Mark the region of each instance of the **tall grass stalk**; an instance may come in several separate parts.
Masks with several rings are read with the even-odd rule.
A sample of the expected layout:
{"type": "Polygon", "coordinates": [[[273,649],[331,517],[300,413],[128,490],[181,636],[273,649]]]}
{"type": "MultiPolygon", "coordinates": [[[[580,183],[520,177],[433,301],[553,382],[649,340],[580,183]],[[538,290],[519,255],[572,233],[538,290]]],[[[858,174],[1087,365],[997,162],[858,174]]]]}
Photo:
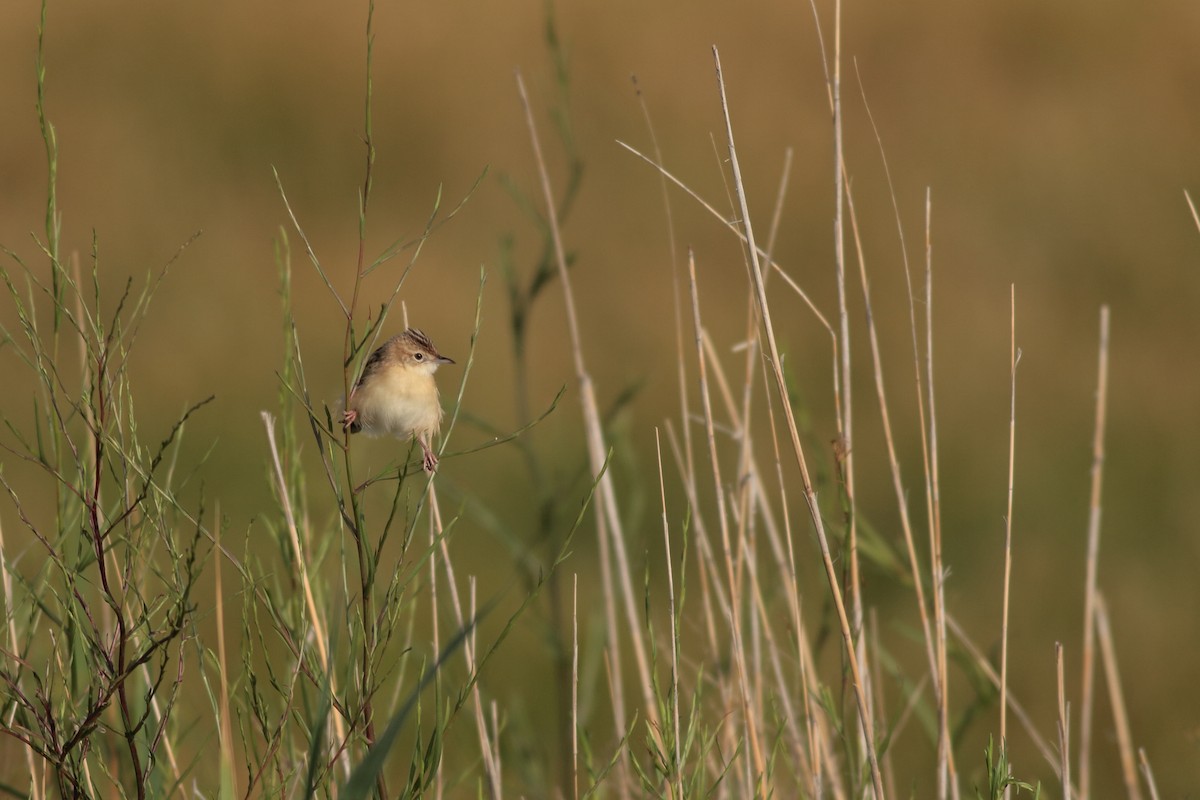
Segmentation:
{"type": "Polygon", "coordinates": [[[794,452],[801,475],[804,494],[817,535],[832,597],[835,603],[851,674],[852,686],[858,702],[858,712],[866,740],[866,749],[876,796],[883,799],[882,781],[874,741],[874,729],[864,681],[857,654],[855,637],[851,629],[814,489],[809,473],[782,371],[779,352],[765,291],[764,283],[736,153],[718,51],[713,48],[733,174],[752,266],[751,276],[760,316],[769,347],[769,356],[794,452]]]}
{"type": "Polygon", "coordinates": [[[1093,720],[1095,655],[1094,648],[1098,583],[1098,565],[1101,523],[1101,506],[1103,471],[1105,455],[1104,437],[1106,424],[1109,344],[1109,307],[1104,305],[1100,311],[1100,331],[1096,399],[1091,472],[1091,487],[1087,529],[1086,564],[1081,690],[1081,708],[1079,766],[1079,800],[1089,800],[1091,743],[1093,720]]]}

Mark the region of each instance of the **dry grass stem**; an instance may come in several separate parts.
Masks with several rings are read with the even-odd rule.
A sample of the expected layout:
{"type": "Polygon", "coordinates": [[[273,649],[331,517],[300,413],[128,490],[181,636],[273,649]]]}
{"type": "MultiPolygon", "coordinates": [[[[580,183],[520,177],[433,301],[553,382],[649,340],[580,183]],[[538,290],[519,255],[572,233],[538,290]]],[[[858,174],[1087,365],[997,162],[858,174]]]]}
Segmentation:
{"type": "Polygon", "coordinates": [[[1098,564],[1100,537],[1102,484],[1105,453],[1104,438],[1107,407],[1109,336],[1109,307],[1101,306],[1097,384],[1087,540],[1081,691],[1081,719],[1079,765],[1079,800],[1089,800],[1090,757],[1093,705],[1093,687],[1095,663],[1094,646],[1098,564]]]}
{"type": "Polygon", "coordinates": [[[1070,706],[1066,699],[1063,648],[1061,643],[1055,642],[1057,686],[1057,727],[1059,747],[1061,784],[1063,788],[1063,800],[1072,800],[1072,792],[1070,766],[1070,706]]]}
{"type": "Polygon", "coordinates": [[[929,425],[927,438],[928,446],[922,450],[927,453],[927,500],[931,538],[931,574],[934,584],[934,609],[938,666],[937,686],[941,686],[939,724],[939,774],[945,774],[953,799],[958,800],[959,790],[949,718],[949,681],[945,589],[946,569],[943,559],[943,544],[941,514],[938,428],[934,374],[933,341],[933,280],[932,275],[931,192],[927,187],[925,210],[926,269],[925,274],[926,341],[926,361],[929,425]]]}
{"type": "Polygon", "coordinates": [[[1119,672],[1115,648],[1113,643],[1110,622],[1103,594],[1098,592],[1096,599],[1096,622],[1101,654],[1104,664],[1104,670],[1114,722],[1123,778],[1127,795],[1130,800],[1141,800],[1141,796],[1132,737],[1119,672]]]}
{"type": "Polygon", "coordinates": [[[669,705],[672,715],[673,733],[672,737],[674,762],[671,770],[676,783],[675,790],[677,800],[684,798],[682,773],[680,703],[678,666],[679,668],[679,636],[675,597],[674,566],[670,542],[670,532],[662,460],[661,442],[658,428],[655,427],[655,444],[662,515],[663,534],[668,595],[668,609],[670,620],[671,662],[670,660],[671,682],[669,705]]]}
{"type": "MultiPolygon", "coordinates": [[[[899,204],[883,140],[869,103],[856,60],[855,68],[863,104],[879,153],[895,222],[907,296],[913,352],[914,376],[925,488],[926,510],[930,548],[930,573],[933,584],[933,641],[931,645],[934,656],[931,672],[938,715],[937,772],[937,796],[943,800],[949,795],[957,798],[959,794],[950,727],[948,669],[946,639],[944,584],[945,572],[942,556],[940,497],[937,450],[937,424],[934,386],[931,209],[931,193],[927,186],[925,198],[925,363],[926,381],[923,382],[915,297],[906,240],[899,204]],[[928,423],[925,417],[928,403],[928,423]]],[[[848,192],[856,242],[861,257],[862,249],[851,196],[848,192]]],[[[920,582],[920,575],[914,571],[913,580],[920,582]]],[[[868,324],[874,328],[873,318],[868,314],[868,324]]]]}
{"type": "MultiPolygon", "coordinates": [[[[473,680],[471,685],[472,709],[479,739],[481,756],[488,783],[489,795],[493,800],[500,800],[503,794],[499,759],[488,728],[484,706],[478,680],[473,680]]],[[[438,540],[444,569],[446,573],[446,584],[459,630],[465,630],[468,621],[459,592],[437,497],[436,487],[433,480],[435,476],[431,475],[428,484],[428,502],[433,535],[438,540]]],[[[468,675],[475,676],[477,672],[475,635],[477,628],[472,627],[471,633],[463,642],[463,649],[468,675]]],[[[473,604],[473,578],[470,578],[472,608],[470,619],[475,620],[473,604]]]]}
{"type": "MultiPolygon", "coordinates": [[[[291,498],[279,454],[275,433],[274,417],[264,410],[261,414],[267,434],[279,499],[284,515],[303,592],[307,611],[322,668],[328,670],[331,663],[325,626],[317,607],[307,566],[311,557],[305,550],[301,543],[294,513],[291,504],[291,498]]],[[[336,713],[331,715],[338,742],[345,740],[346,734],[341,715],[336,713]]],[[[337,684],[335,672],[328,671],[330,698],[335,699],[337,695],[337,684]]],[[[348,775],[350,766],[348,753],[343,751],[342,764],[348,775]]]]}
{"type": "Polygon", "coordinates": [[[1147,784],[1148,789],[1152,800],[1159,800],[1159,795],[1154,777],[1147,757],[1144,748],[1139,748],[1138,753],[1139,765],[1147,784]]]}
{"type": "Polygon", "coordinates": [[[769,359],[803,484],[805,499],[818,537],[827,579],[837,612],[862,726],[867,735],[866,748],[876,796],[881,800],[884,796],[880,771],[873,736],[874,727],[858,657],[855,638],[842,596],[838,575],[834,565],[818,503],[789,399],[764,284],[735,146],[718,51],[714,46],[713,50],[730,154],[730,161],[742,216],[742,221],[751,256],[751,278],[768,346],[769,359]]]}
{"type": "MultiPolygon", "coordinates": [[[[709,390],[704,345],[705,336],[701,321],[694,255],[689,249],[688,260],[695,336],[699,368],[699,385],[714,485],[714,496],[717,506],[718,527],[720,531],[727,589],[731,598],[739,597],[739,580],[734,566],[735,546],[731,538],[713,420],[712,402],[709,390]]],[[[732,640],[732,655],[739,694],[739,702],[756,773],[760,777],[753,783],[766,795],[765,774],[765,763],[753,714],[751,708],[749,683],[739,608],[731,605],[728,618],[732,640]]]]}
{"type": "Polygon", "coordinates": [[[1015,284],[1010,286],[1010,413],[1007,506],[1005,518],[1004,569],[1002,604],[1000,671],[1000,739],[1002,747],[1007,747],[1007,710],[1009,617],[1012,565],[1012,521],[1014,493],[1015,437],[1016,372],[1021,354],[1015,343],[1015,284]]]}

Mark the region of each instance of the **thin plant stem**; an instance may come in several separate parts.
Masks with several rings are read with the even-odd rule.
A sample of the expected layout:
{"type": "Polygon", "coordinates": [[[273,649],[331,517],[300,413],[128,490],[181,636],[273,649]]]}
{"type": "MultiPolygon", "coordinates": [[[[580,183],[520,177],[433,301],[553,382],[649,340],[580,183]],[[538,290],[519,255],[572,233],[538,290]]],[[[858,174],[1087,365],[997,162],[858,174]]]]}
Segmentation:
{"type": "MultiPolygon", "coordinates": [[[[703,346],[704,337],[699,308],[694,255],[689,249],[688,261],[695,333],[699,367],[700,392],[712,470],[719,528],[721,533],[727,586],[731,599],[740,596],[734,565],[735,546],[731,538],[725,500],[725,493],[722,483],[713,422],[712,405],[708,384],[705,353],[703,346]]],[[[765,780],[765,764],[753,715],[751,711],[750,694],[739,608],[732,602],[729,611],[729,621],[732,639],[732,653],[744,723],[746,728],[756,776],[755,790],[763,796],[767,794],[765,780]]]]}
{"type": "Polygon", "coordinates": [[[1009,615],[1012,566],[1012,520],[1014,496],[1014,476],[1016,421],[1015,417],[1016,395],[1016,372],[1021,354],[1015,343],[1015,283],[1010,288],[1010,424],[1007,499],[1007,508],[1005,516],[1004,567],[1000,653],[1000,723],[999,728],[1001,747],[1007,749],[1007,724],[1008,659],[1009,615]]]}
{"type": "Polygon", "coordinates": [[[678,620],[676,612],[674,569],[670,543],[670,530],[663,472],[660,433],[656,426],[655,431],[655,441],[661,503],[666,574],[667,572],[668,608],[670,619],[671,647],[671,690],[669,707],[672,714],[673,734],[671,738],[673,745],[673,762],[670,777],[675,779],[676,799],[681,800],[684,796],[682,771],[679,680],[678,672],[679,658],[678,647],[679,643],[678,620]]]}
{"type": "Polygon", "coordinates": [[[1197,212],[1197,209],[1189,193],[1184,189],[1184,194],[1192,216],[1198,230],[1200,230],[1200,213],[1197,212]]]}
{"type": "MultiPolygon", "coordinates": [[[[467,619],[459,592],[443,524],[435,486],[431,476],[428,487],[429,508],[432,528],[438,540],[446,576],[446,583],[456,621],[460,629],[465,629],[467,619]]],[[[473,680],[471,688],[473,713],[480,742],[480,751],[488,784],[489,796],[494,800],[502,799],[502,787],[499,763],[496,757],[487,725],[480,688],[477,680],[473,680]]],[[[463,650],[469,676],[477,675],[476,650],[474,628],[472,634],[463,640],[463,650]]],[[[471,619],[475,619],[473,608],[471,619]]]]}
{"type": "Polygon", "coordinates": [[[1131,800],[1142,800],[1127,709],[1121,684],[1116,654],[1107,607],[1102,593],[1098,593],[1096,599],[1096,624],[1101,654],[1113,717],[1122,774],[1127,796],[1131,800]]]}
{"type": "MultiPolygon", "coordinates": [[[[337,675],[332,666],[325,627],[317,607],[307,566],[311,559],[301,543],[294,513],[291,504],[291,495],[285,477],[276,441],[274,419],[270,412],[262,411],[261,415],[267,435],[279,500],[283,510],[294,558],[304,595],[305,605],[322,668],[328,671],[327,677],[331,702],[337,703],[337,675]]],[[[344,741],[346,734],[343,719],[339,713],[331,714],[337,741],[344,741]]],[[[343,751],[340,759],[348,777],[351,766],[348,753],[343,751]]],[[[219,536],[215,541],[219,548],[219,536]]]]}
{"type": "Polygon", "coordinates": [[[949,715],[949,681],[945,589],[946,570],[944,564],[941,512],[938,431],[934,377],[933,338],[933,298],[931,216],[931,192],[927,187],[925,208],[926,270],[925,275],[926,359],[929,423],[927,445],[922,447],[927,463],[927,501],[931,538],[931,576],[934,582],[934,608],[938,673],[937,685],[941,688],[939,695],[939,774],[945,774],[953,800],[958,800],[959,792],[949,715]]]}
{"type": "Polygon", "coordinates": [[[860,722],[867,735],[866,747],[876,798],[882,800],[885,796],[872,732],[874,728],[856,648],[856,641],[843,599],[815,489],[811,480],[790,401],[763,281],[763,275],[753,234],[745,192],[735,146],[718,51],[714,46],[713,51],[735,185],[737,192],[743,225],[751,256],[751,277],[768,346],[768,353],[798,468],[801,474],[804,495],[817,536],[829,586],[837,612],[853,686],[857,698],[860,722]]]}
{"type": "Polygon", "coordinates": [[[1102,481],[1105,456],[1104,438],[1107,407],[1109,336],[1109,306],[1103,305],[1100,311],[1100,325],[1097,386],[1091,472],[1091,484],[1087,538],[1081,692],[1082,696],[1079,763],[1079,800],[1089,800],[1090,755],[1093,707],[1093,688],[1095,664],[1094,646],[1098,563],[1100,538],[1102,481]]]}
{"type": "MultiPolygon", "coordinates": [[[[817,681],[812,673],[811,656],[806,630],[800,611],[801,604],[792,526],[788,505],[785,501],[781,506],[787,553],[777,552],[776,557],[785,578],[800,670],[800,683],[804,714],[808,761],[811,767],[812,794],[816,797],[824,797],[824,781],[823,766],[829,746],[827,731],[814,712],[812,696],[817,681]]],[[[772,395],[769,391],[764,394],[767,405],[776,480],[780,496],[787,497],[776,415],[772,395]]],[[[839,773],[832,770],[834,796],[840,799],[844,796],[839,773]]],[[[767,363],[762,362],[764,384],[770,381],[767,363]]],[[[774,549],[781,550],[773,537],[771,542],[774,549]]],[[[766,504],[764,496],[763,505],[765,510],[766,504]]],[[[774,528],[768,525],[769,532],[774,528]]]]}
{"type": "Polygon", "coordinates": [[[1061,784],[1063,788],[1063,800],[1072,800],[1070,769],[1070,706],[1066,699],[1064,668],[1063,645],[1059,642],[1055,642],[1057,689],[1057,728],[1059,747],[1061,784]]]}
{"type": "Polygon", "coordinates": [[[1159,795],[1154,777],[1144,748],[1139,748],[1138,752],[1139,766],[1146,781],[1151,800],[1159,800],[1159,795]]]}
{"type": "MultiPolygon", "coordinates": [[[[900,475],[900,463],[896,455],[890,415],[883,383],[883,362],[871,303],[870,286],[866,273],[863,244],[858,227],[858,217],[852,193],[847,192],[847,202],[863,285],[863,300],[866,306],[866,326],[871,346],[871,358],[875,374],[875,387],[883,423],[883,436],[888,448],[888,462],[905,542],[925,645],[925,655],[929,660],[929,674],[933,680],[938,709],[937,791],[939,799],[946,797],[953,756],[949,740],[948,693],[943,691],[941,658],[937,653],[936,637],[929,622],[929,607],[925,599],[924,581],[920,569],[905,488],[900,475]]],[[[917,393],[917,411],[926,481],[926,505],[930,518],[930,550],[934,575],[942,572],[940,542],[935,540],[938,532],[932,500],[932,467],[930,435],[926,433],[924,396],[917,333],[917,321],[904,227],[900,222],[900,210],[882,137],[859,76],[859,88],[883,166],[896,223],[896,233],[900,240],[900,257],[904,267],[917,393]]],[[[928,369],[932,370],[932,336],[926,353],[928,369]]],[[[926,295],[931,296],[931,272],[926,268],[926,295]]],[[[932,307],[925,308],[927,332],[932,316],[932,307]]],[[[937,586],[935,582],[934,596],[935,614],[937,605],[937,586]]]]}

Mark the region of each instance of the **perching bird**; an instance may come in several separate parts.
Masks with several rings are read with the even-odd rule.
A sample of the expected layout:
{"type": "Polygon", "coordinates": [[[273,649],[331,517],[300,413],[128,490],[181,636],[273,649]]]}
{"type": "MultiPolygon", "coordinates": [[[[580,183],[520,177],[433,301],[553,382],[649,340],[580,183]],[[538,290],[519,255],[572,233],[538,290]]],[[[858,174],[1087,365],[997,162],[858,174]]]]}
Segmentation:
{"type": "Polygon", "coordinates": [[[434,374],[440,365],[455,363],[452,359],[442,356],[427,336],[419,330],[410,328],[379,346],[366,361],[362,374],[351,391],[342,419],[343,425],[353,433],[364,432],[371,436],[390,434],[400,438],[413,437],[422,447],[424,471],[432,473],[439,461],[431,448],[432,440],[439,430],[443,413],[434,374]]]}

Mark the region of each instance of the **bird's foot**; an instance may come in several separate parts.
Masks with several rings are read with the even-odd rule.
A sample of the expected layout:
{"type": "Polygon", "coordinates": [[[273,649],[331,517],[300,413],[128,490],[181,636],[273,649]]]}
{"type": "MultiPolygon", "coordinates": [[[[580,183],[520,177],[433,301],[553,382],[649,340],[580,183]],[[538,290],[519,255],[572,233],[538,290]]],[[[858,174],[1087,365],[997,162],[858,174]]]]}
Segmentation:
{"type": "Polygon", "coordinates": [[[423,455],[423,468],[425,472],[432,474],[435,470],[439,460],[430,448],[422,443],[423,455]]]}
{"type": "Polygon", "coordinates": [[[344,428],[351,428],[357,420],[358,414],[356,410],[352,409],[348,409],[343,412],[341,421],[344,428]]]}

